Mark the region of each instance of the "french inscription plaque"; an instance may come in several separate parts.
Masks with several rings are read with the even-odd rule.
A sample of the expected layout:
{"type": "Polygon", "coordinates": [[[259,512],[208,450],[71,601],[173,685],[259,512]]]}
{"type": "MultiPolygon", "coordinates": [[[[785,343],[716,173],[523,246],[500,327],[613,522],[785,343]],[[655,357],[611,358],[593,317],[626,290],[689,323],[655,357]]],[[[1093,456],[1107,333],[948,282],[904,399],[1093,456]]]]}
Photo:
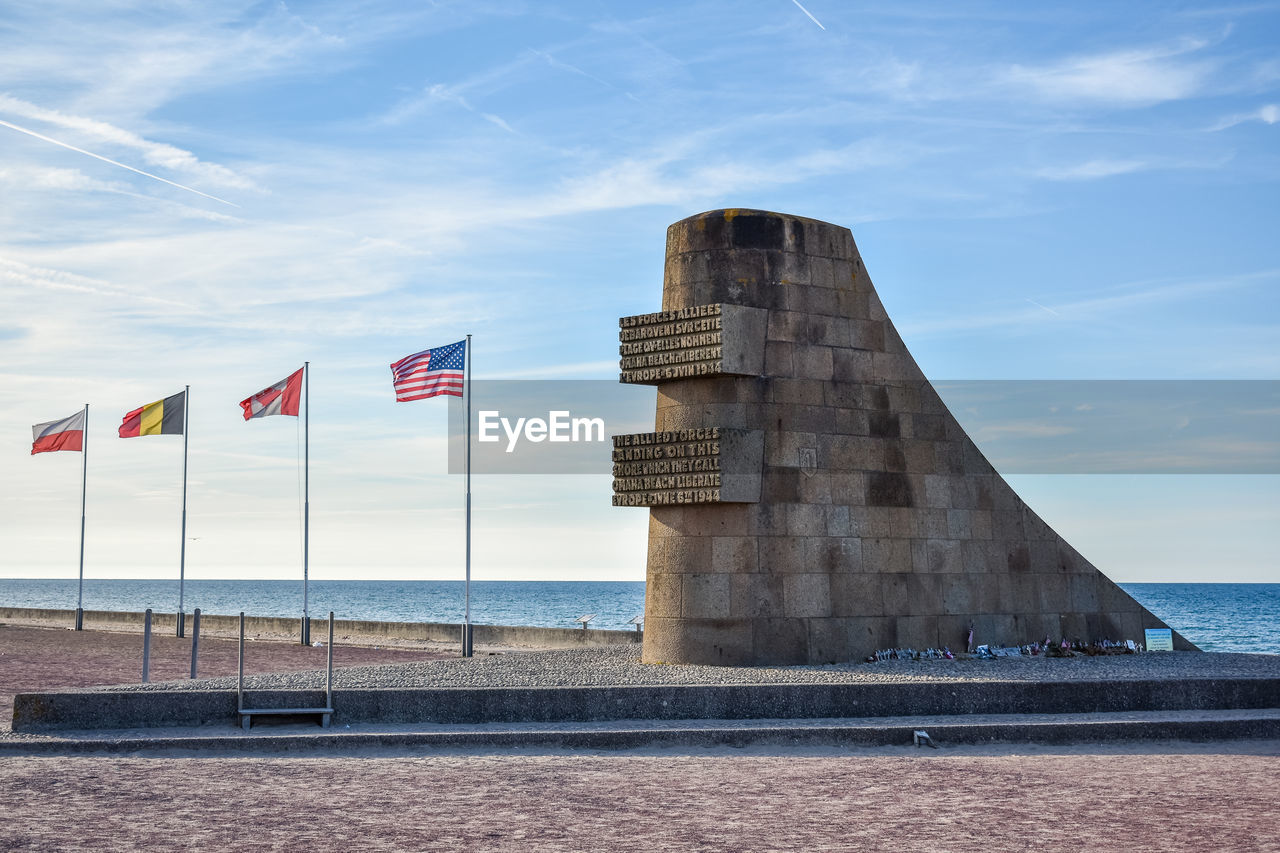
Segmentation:
{"type": "Polygon", "coordinates": [[[763,370],[763,341],[767,312],[760,309],[721,303],[714,303],[681,309],[620,318],[620,382],[636,384],[655,384],[682,379],[722,375],[759,375],[763,370]]]}

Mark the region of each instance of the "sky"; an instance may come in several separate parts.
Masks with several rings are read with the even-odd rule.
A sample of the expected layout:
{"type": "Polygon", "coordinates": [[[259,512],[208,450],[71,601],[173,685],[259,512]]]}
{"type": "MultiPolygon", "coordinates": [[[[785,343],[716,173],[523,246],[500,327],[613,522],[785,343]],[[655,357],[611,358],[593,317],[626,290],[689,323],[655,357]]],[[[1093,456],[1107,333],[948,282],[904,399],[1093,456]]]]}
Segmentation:
{"type": "MultiPolygon", "coordinates": [[[[187,578],[292,578],[300,576],[300,422],[289,418],[242,421],[238,401],[310,362],[311,577],[459,579],[463,570],[463,480],[448,472],[445,401],[394,402],[388,365],[401,356],[473,335],[475,379],[615,379],[618,317],[659,309],[666,226],[689,215],[722,207],[763,208],[849,226],[882,299],[925,374],[937,380],[1274,380],[1280,378],[1280,3],[861,3],[836,0],[696,0],[685,2],[76,2],[0,2],[0,577],[75,577],[79,558],[80,454],[30,454],[30,426],[90,406],[85,577],[177,577],[183,439],[115,437],[124,412],[190,387],[187,578]]],[[[1031,506],[1111,578],[1122,581],[1280,581],[1280,477],[1274,474],[1009,474],[1031,506]]],[[[647,512],[611,506],[608,475],[478,475],[472,479],[474,579],[643,580],[647,512]]],[[[978,438],[993,459],[1018,425],[978,438]]]]}

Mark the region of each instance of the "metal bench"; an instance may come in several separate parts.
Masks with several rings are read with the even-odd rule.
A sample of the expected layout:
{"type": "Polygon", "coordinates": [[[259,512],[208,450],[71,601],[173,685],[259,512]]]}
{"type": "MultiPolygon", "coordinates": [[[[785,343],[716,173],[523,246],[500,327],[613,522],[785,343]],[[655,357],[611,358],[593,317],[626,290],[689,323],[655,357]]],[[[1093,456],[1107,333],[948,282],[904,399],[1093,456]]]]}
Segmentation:
{"type": "Polygon", "coordinates": [[[329,727],[333,712],[332,687],[334,624],[334,614],[331,610],[329,615],[327,657],[326,694],[324,707],[288,708],[245,708],[243,683],[244,672],[245,614],[241,611],[240,620],[238,662],[237,705],[237,712],[241,727],[247,731],[251,728],[252,718],[257,715],[319,715],[321,727],[329,727]]]}

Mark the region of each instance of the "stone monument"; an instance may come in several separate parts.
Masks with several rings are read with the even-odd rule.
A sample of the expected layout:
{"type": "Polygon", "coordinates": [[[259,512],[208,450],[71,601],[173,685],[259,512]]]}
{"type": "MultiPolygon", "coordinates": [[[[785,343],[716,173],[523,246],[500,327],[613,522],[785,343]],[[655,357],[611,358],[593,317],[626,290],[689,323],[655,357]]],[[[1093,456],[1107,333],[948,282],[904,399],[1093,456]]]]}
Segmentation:
{"type": "MultiPolygon", "coordinates": [[[[863,659],[879,648],[965,648],[971,630],[974,644],[1014,645],[1049,639],[1142,640],[1145,627],[1167,627],[1087,561],[1020,500],[960,427],[904,346],[869,279],[849,229],[818,221],[756,210],[716,210],[681,220],[668,229],[661,312],[620,319],[621,382],[657,385],[656,432],[614,437],[614,505],[650,508],[643,661],[737,665],[820,663],[863,659]]],[[[1175,648],[1195,648],[1175,632],[1175,648]]]]}

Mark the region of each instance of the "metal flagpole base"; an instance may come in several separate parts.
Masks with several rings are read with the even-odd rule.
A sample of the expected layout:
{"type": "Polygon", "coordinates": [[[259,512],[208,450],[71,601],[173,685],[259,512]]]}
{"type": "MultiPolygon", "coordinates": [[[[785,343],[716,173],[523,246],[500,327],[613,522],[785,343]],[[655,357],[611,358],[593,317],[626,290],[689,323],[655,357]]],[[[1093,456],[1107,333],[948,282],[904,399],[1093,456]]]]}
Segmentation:
{"type": "Polygon", "coordinates": [[[472,631],[473,625],[464,623],[461,627],[461,635],[462,657],[468,658],[473,656],[473,635],[472,631]]]}
{"type": "Polygon", "coordinates": [[[179,638],[185,637],[185,613],[181,610],[177,612],[176,636],[179,638]]]}
{"type": "Polygon", "coordinates": [[[83,631],[83,609],[78,607],[75,612],[75,623],[74,630],[79,631],[83,631]]]}
{"type": "Polygon", "coordinates": [[[311,643],[310,636],[311,620],[309,616],[303,616],[301,620],[300,641],[300,645],[309,646],[311,643]]]}

